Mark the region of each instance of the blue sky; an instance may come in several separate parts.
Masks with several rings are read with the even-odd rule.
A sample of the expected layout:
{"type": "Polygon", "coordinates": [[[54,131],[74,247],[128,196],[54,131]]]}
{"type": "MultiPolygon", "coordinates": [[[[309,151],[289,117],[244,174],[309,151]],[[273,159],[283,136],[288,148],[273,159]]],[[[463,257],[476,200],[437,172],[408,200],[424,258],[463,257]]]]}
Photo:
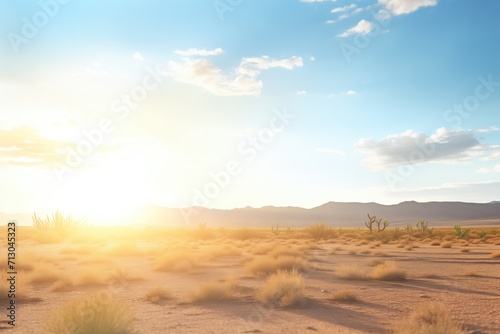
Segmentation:
{"type": "Polygon", "coordinates": [[[500,169],[500,30],[498,1],[409,0],[309,1],[92,1],[44,0],[1,3],[0,82],[0,211],[8,212],[64,210],[79,213],[117,214],[149,202],[174,207],[197,205],[219,208],[271,205],[313,207],[328,201],[359,201],[391,204],[407,200],[427,201],[450,200],[477,202],[499,201],[500,169]]]}

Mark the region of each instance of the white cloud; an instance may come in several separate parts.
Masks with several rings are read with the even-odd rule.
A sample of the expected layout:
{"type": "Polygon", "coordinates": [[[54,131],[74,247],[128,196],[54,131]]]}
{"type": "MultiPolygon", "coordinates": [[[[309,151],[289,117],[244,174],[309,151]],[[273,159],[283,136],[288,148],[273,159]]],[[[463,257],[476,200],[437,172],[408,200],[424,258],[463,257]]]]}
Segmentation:
{"type": "Polygon", "coordinates": [[[290,70],[304,65],[301,57],[293,57],[285,59],[276,60],[266,56],[259,57],[243,58],[238,67],[231,73],[223,73],[223,71],[205,59],[195,59],[185,58],[180,62],[170,61],[164,74],[172,77],[181,82],[198,86],[215,95],[224,96],[232,96],[255,95],[260,94],[262,86],[262,81],[258,80],[261,71],[273,68],[284,68],[290,70]]]}
{"type": "Polygon", "coordinates": [[[141,61],[145,60],[144,59],[141,53],[137,51],[138,52],[133,53],[132,57],[137,60],[141,61]]]}
{"type": "Polygon", "coordinates": [[[344,156],[346,155],[344,151],[338,149],[328,148],[319,148],[315,150],[318,152],[319,152],[331,154],[340,156],[344,156]]]}
{"type": "Polygon", "coordinates": [[[298,91],[297,94],[296,92],[297,96],[302,96],[307,94],[308,93],[304,90],[300,90],[302,91],[298,91]]]}
{"type": "Polygon", "coordinates": [[[333,24],[337,22],[337,20],[328,20],[324,22],[327,24],[333,24]]]}
{"type": "Polygon", "coordinates": [[[191,56],[214,56],[219,55],[223,53],[223,51],[221,48],[217,48],[212,50],[199,49],[195,48],[191,48],[187,50],[175,50],[174,52],[179,55],[188,57],[191,56]]]}
{"type": "Polygon", "coordinates": [[[300,2],[307,3],[311,3],[326,2],[335,2],[338,0],[300,0],[300,2]]]}
{"type": "Polygon", "coordinates": [[[482,144],[475,138],[474,131],[456,130],[449,130],[445,128],[439,128],[433,135],[428,135],[411,130],[398,134],[389,135],[385,139],[378,141],[370,139],[361,138],[355,146],[357,150],[368,155],[368,158],[363,162],[375,169],[398,165],[416,164],[430,162],[453,163],[475,159],[489,151],[493,150],[492,147],[482,144]]]}
{"type": "Polygon", "coordinates": [[[365,20],[361,20],[353,27],[340,34],[337,35],[337,37],[347,37],[354,34],[361,34],[365,35],[369,33],[374,29],[374,25],[370,22],[365,20]]]}
{"type": "Polygon", "coordinates": [[[350,90],[344,93],[347,95],[356,95],[357,93],[357,92],[353,90],[350,90]]]}
{"type": "Polygon", "coordinates": [[[383,6],[394,15],[402,15],[411,13],[418,10],[419,8],[433,6],[437,5],[438,0],[378,0],[378,3],[383,6]]]}
{"type": "Polygon", "coordinates": [[[308,59],[311,61],[315,61],[315,57],[312,56],[308,59]]]}
{"type": "Polygon", "coordinates": [[[347,11],[356,7],[355,3],[350,5],[347,5],[342,7],[338,7],[331,10],[331,13],[336,13],[343,12],[347,11]]]}

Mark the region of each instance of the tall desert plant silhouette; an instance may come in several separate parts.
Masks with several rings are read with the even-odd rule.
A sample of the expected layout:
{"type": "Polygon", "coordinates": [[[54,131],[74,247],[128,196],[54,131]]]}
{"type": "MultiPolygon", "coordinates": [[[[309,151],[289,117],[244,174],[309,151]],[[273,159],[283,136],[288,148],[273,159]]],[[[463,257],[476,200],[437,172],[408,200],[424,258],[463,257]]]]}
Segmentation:
{"type": "Polygon", "coordinates": [[[85,219],[75,219],[70,215],[65,216],[58,211],[50,217],[47,215],[45,219],[43,219],[37,216],[35,212],[33,216],[32,215],[33,226],[40,231],[52,232],[60,235],[65,236],[77,232],[77,231],[89,226],[85,219]]]}

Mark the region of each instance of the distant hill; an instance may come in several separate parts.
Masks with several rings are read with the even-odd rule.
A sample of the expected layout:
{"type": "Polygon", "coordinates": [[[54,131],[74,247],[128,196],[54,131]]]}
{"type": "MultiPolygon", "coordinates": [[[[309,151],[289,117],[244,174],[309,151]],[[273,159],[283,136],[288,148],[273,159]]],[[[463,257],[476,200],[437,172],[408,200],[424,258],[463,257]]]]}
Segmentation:
{"type": "MultiPolygon", "coordinates": [[[[324,223],[337,227],[363,227],[368,214],[389,220],[392,226],[399,226],[409,223],[413,224],[420,219],[428,220],[432,226],[450,226],[456,223],[467,225],[500,225],[500,202],[483,203],[443,202],[431,202],[421,203],[413,201],[408,201],[393,205],[385,205],[374,203],[342,202],[330,202],[314,208],[308,209],[297,207],[280,207],[268,206],[257,208],[246,207],[228,210],[212,209],[197,207],[182,209],[170,208],[152,205],[144,207],[128,217],[122,224],[195,227],[200,223],[206,222],[209,227],[256,227],[260,228],[278,224],[283,227],[302,227],[317,223],[324,223]]],[[[5,225],[8,219],[17,219],[20,225],[31,225],[31,215],[8,215],[0,213],[0,225],[5,225]]],[[[100,222],[88,221],[95,224],[100,222]]]]}
{"type": "Polygon", "coordinates": [[[131,221],[139,222],[143,224],[158,225],[196,226],[200,223],[206,222],[208,226],[217,227],[267,227],[278,224],[284,227],[302,227],[317,223],[324,223],[338,227],[363,227],[368,213],[390,221],[392,226],[403,225],[408,223],[412,224],[421,219],[426,219],[435,226],[451,225],[455,222],[473,225],[477,224],[486,225],[500,225],[500,203],[487,203],[483,204],[458,202],[433,202],[421,203],[413,201],[409,201],[393,205],[385,205],[374,203],[342,202],[330,202],[314,208],[308,209],[297,207],[281,207],[267,206],[260,208],[254,208],[248,207],[229,210],[209,209],[200,207],[184,209],[176,209],[152,206],[143,209],[131,217],[131,221]]]}

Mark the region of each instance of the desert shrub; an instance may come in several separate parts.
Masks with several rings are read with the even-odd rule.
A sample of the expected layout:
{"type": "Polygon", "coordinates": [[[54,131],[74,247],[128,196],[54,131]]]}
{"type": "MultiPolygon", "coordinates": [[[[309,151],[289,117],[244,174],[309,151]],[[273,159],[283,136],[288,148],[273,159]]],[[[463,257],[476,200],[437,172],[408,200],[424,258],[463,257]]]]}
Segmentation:
{"type": "Polygon", "coordinates": [[[155,259],[153,266],[154,270],[158,271],[177,272],[188,271],[195,267],[197,262],[193,254],[189,251],[184,249],[175,250],[171,249],[162,254],[155,259]]]}
{"type": "Polygon", "coordinates": [[[335,301],[344,302],[353,302],[357,300],[358,300],[358,298],[355,292],[355,291],[348,289],[341,289],[343,290],[338,290],[332,293],[331,299],[335,301]]]}
{"type": "Polygon", "coordinates": [[[242,251],[242,250],[233,245],[227,244],[223,245],[216,245],[211,247],[206,250],[206,254],[214,258],[216,258],[228,256],[237,256],[241,255],[242,251]]]}
{"type": "Polygon", "coordinates": [[[320,239],[327,239],[332,238],[337,236],[337,234],[332,228],[325,224],[321,223],[322,224],[315,224],[305,228],[305,231],[311,238],[319,240],[320,239]]]}
{"type": "Polygon", "coordinates": [[[276,247],[268,253],[271,256],[276,257],[285,256],[289,256],[301,258],[305,258],[307,254],[306,253],[304,249],[302,248],[296,247],[298,246],[292,247],[283,245],[281,246],[276,247]]]}
{"type": "Polygon", "coordinates": [[[50,232],[52,234],[56,234],[62,236],[66,236],[74,233],[79,231],[88,226],[87,222],[83,219],[74,219],[71,215],[63,216],[58,210],[51,218],[48,216],[44,219],[39,218],[35,212],[32,218],[33,222],[33,226],[40,231],[50,232]]]}
{"type": "Polygon", "coordinates": [[[236,292],[236,285],[231,281],[227,281],[223,282],[208,282],[201,285],[195,290],[190,293],[188,297],[191,302],[196,303],[204,302],[223,301],[231,300],[236,298],[235,294],[236,292]]]}
{"type": "Polygon", "coordinates": [[[104,285],[106,284],[108,280],[108,276],[104,274],[102,270],[95,268],[83,268],[78,274],[76,278],[77,285],[104,285]]]}
{"type": "Polygon", "coordinates": [[[394,261],[386,261],[383,263],[375,266],[370,276],[371,278],[376,280],[391,281],[398,281],[406,279],[406,272],[398,267],[394,261]]]}
{"type": "Polygon", "coordinates": [[[74,285],[73,281],[69,278],[65,277],[62,277],[53,283],[49,289],[50,291],[55,292],[67,291],[71,289],[74,285]]]}
{"type": "Polygon", "coordinates": [[[295,269],[301,271],[307,269],[307,262],[303,259],[298,257],[288,256],[280,256],[276,257],[270,256],[260,256],[246,263],[245,268],[246,272],[258,275],[262,274],[266,275],[274,272],[278,270],[290,270],[295,269]]]}
{"type": "Polygon", "coordinates": [[[470,228],[462,228],[462,227],[458,225],[454,225],[454,235],[460,238],[464,239],[468,239],[470,231],[470,228]]]}
{"type": "Polygon", "coordinates": [[[338,278],[342,279],[361,280],[365,280],[368,278],[366,272],[359,266],[355,264],[341,264],[336,268],[335,272],[335,276],[338,278]]]}
{"type": "Polygon", "coordinates": [[[125,334],[132,333],[132,322],[133,316],[130,310],[123,302],[112,297],[106,294],[96,294],[70,303],[65,306],[52,318],[46,323],[46,330],[48,333],[59,334],[63,333],[68,334],[125,334]]]}
{"type": "Polygon", "coordinates": [[[451,248],[453,244],[453,242],[449,241],[445,241],[441,243],[440,246],[442,248],[451,248]]]}
{"type": "Polygon", "coordinates": [[[496,258],[500,257],[500,251],[495,251],[493,252],[492,252],[491,256],[492,258],[496,258]]]}
{"type": "Polygon", "coordinates": [[[393,334],[461,334],[465,334],[465,332],[460,324],[454,322],[450,313],[446,306],[444,304],[436,303],[430,303],[417,306],[412,314],[406,319],[396,322],[392,327],[389,332],[393,334]]]}
{"type": "Polygon", "coordinates": [[[432,240],[430,243],[431,246],[439,246],[441,243],[441,241],[439,240],[432,240]]]}
{"type": "Polygon", "coordinates": [[[145,300],[155,304],[163,300],[167,300],[172,298],[172,296],[170,292],[166,289],[161,287],[156,287],[148,290],[144,296],[145,300]]]}
{"type": "Polygon", "coordinates": [[[304,291],[304,283],[297,270],[294,269],[290,271],[281,270],[268,277],[263,287],[257,293],[256,297],[261,303],[281,307],[292,307],[304,304],[305,300],[304,291]]]}
{"type": "Polygon", "coordinates": [[[228,230],[227,236],[230,238],[239,240],[243,240],[254,239],[254,238],[259,239],[264,237],[264,232],[259,230],[253,229],[243,228],[239,228],[241,229],[236,229],[228,230]]]}
{"type": "Polygon", "coordinates": [[[31,284],[43,284],[52,283],[58,280],[63,277],[61,272],[57,270],[54,266],[46,263],[44,263],[35,267],[33,271],[29,273],[28,277],[31,284]]]}

